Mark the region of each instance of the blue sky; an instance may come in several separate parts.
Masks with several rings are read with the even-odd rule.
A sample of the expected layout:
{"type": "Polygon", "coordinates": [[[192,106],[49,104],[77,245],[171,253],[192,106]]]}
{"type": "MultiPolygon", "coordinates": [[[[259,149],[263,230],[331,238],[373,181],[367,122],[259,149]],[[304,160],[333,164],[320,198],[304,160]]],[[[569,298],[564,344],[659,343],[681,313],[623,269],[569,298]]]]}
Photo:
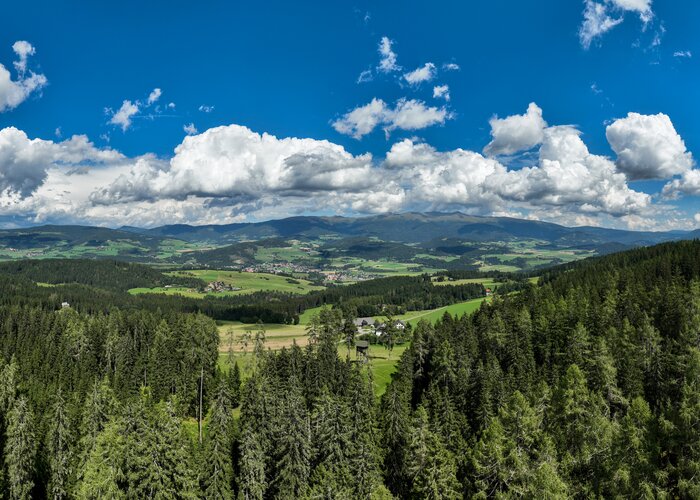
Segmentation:
{"type": "Polygon", "coordinates": [[[700,221],[700,178],[693,154],[700,151],[698,41],[699,3],[690,1],[608,0],[520,2],[503,0],[471,2],[244,2],[206,2],[206,6],[185,2],[34,2],[31,7],[6,5],[0,32],[0,63],[9,77],[0,78],[0,222],[7,226],[47,223],[133,224],[145,226],[176,222],[205,223],[265,219],[305,213],[363,214],[415,210],[458,210],[477,214],[528,217],[574,225],[590,224],[641,229],[695,228],[700,221]]]}

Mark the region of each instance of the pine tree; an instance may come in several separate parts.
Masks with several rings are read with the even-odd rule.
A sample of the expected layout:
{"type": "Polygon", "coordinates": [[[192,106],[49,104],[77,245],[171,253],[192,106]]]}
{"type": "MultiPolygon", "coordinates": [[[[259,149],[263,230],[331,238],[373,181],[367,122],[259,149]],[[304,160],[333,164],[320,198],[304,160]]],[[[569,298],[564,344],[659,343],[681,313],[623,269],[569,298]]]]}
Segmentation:
{"type": "Polygon", "coordinates": [[[426,499],[455,499],[460,498],[460,486],[456,476],[456,464],[453,456],[444,446],[439,437],[430,430],[429,426],[428,415],[424,407],[419,406],[416,412],[410,438],[410,451],[408,471],[412,479],[412,497],[426,499]]]}
{"type": "Polygon", "coordinates": [[[195,477],[188,446],[179,418],[175,415],[173,401],[153,405],[148,389],[144,388],[140,399],[128,408],[125,425],[126,443],[124,470],[128,484],[129,496],[137,498],[193,498],[195,494],[195,477]]]}
{"type": "Polygon", "coordinates": [[[336,476],[337,481],[341,484],[346,484],[350,479],[349,459],[350,445],[348,432],[349,411],[344,401],[324,390],[314,406],[311,427],[312,438],[316,454],[314,462],[317,466],[323,465],[329,471],[333,472],[336,476]]]}
{"type": "Polygon", "coordinates": [[[239,405],[241,397],[241,375],[239,366],[237,361],[234,361],[233,367],[229,371],[227,378],[229,395],[230,395],[231,403],[232,407],[236,407],[239,405]]]}
{"type": "Polygon", "coordinates": [[[281,417],[284,424],[284,431],[279,440],[279,448],[276,454],[278,458],[277,467],[277,475],[273,485],[276,489],[278,498],[299,498],[305,493],[310,472],[311,450],[311,442],[309,418],[305,406],[302,395],[296,380],[292,379],[286,392],[283,397],[283,405],[281,417]]]}
{"type": "Polygon", "coordinates": [[[206,449],[206,461],[204,477],[204,487],[206,498],[215,499],[226,499],[232,497],[233,470],[232,465],[232,439],[233,431],[232,406],[227,384],[222,381],[219,385],[210,413],[208,430],[209,430],[206,449]]]}
{"type": "Polygon", "coordinates": [[[37,448],[34,426],[34,415],[25,396],[21,396],[16,399],[8,416],[7,439],[5,446],[5,464],[7,468],[6,480],[10,498],[14,500],[21,500],[28,499],[34,486],[35,461],[37,448]]]}
{"type": "Polygon", "coordinates": [[[240,453],[239,500],[263,500],[267,487],[267,483],[265,469],[265,456],[258,437],[254,431],[248,426],[244,428],[240,446],[240,453]]]}
{"type": "Polygon", "coordinates": [[[83,473],[77,489],[77,497],[81,499],[92,500],[108,499],[112,500],[126,498],[124,466],[125,447],[124,428],[123,422],[116,419],[107,423],[102,430],[96,437],[85,464],[83,473]]]}
{"type": "Polygon", "coordinates": [[[60,388],[56,394],[54,400],[52,414],[47,440],[47,448],[50,477],[48,487],[48,493],[54,500],[66,499],[69,495],[70,479],[72,474],[72,448],[74,439],[71,421],[66,407],[66,403],[60,388]]]}

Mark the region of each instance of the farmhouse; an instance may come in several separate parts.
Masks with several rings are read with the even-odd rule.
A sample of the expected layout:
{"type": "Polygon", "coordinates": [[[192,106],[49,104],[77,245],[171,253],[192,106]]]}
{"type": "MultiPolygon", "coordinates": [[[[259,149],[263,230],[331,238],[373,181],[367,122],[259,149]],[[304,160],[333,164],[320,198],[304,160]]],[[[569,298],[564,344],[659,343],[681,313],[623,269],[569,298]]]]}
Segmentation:
{"type": "Polygon", "coordinates": [[[360,327],[365,327],[370,326],[374,324],[374,319],[371,317],[362,317],[354,320],[354,322],[355,326],[360,327]]]}

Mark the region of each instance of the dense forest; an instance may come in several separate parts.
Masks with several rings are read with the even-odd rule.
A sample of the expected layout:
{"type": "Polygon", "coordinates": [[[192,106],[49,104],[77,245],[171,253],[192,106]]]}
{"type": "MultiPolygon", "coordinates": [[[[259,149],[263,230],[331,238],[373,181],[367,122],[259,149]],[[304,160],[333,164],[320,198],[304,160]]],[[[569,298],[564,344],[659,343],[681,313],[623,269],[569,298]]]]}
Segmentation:
{"type": "MultiPolygon", "coordinates": [[[[22,282],[13,290],[8,277],[0,304],[0,436],[2,495],[9,498],[515,498],[698,498],[700,492],[700,241],[660,245],[565,266],[543,275],[539,284],[493,298],[472,315],[456,318],[446,315],[435,325],[419,322],[385,393],[378,399],[373,391],[372,362],[339,353],[338,344],[351,335],[348,320],[355,314],[352,294],[336,296],[344,305],[323,310],[311,324],[309,345],[275,352],[266,350],[264,333],[256,334],[250,369],[243,380],[235,357],[218,367],[216,324],[204,315],[170,311],[111,310],[104,312],[55,308],[39,299],[32,304],[6,298],[6,294],[23,294],[22,282]]],[[[389,293],[370,289],[362,298],[389,293]]]]}

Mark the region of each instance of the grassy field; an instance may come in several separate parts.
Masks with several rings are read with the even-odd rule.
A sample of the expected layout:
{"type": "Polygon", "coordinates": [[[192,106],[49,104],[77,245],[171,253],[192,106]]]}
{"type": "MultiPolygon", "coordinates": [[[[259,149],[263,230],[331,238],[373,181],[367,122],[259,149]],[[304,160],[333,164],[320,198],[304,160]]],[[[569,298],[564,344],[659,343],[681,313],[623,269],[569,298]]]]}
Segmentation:
{"type": "Polygon", "coordinates": [[[178,294],[195,298],[201,298],[207,295],[220,296],[249,294],[259,291],[277,291],[286,293],[305,294],[315,290],[320,290],[324,287],[314,285],[307,280],[290,278],[273,274],[261,273],[250,273],[235,271],[205,270],[188,270],[186,271],[175,271],[167,274],[174,276],[194,277],[200,279],[205,283],[219,281],[241,289],[236,291],[228,291],[206,294],[194,289],[179,287],[135,288],[128,291],[133,294],[148,293],[161,293],[171,295],[178,294]]]}
{"type": "MultiPolygon", "coordinates": [[[[396,345],[392,351],[391,351],[380,345],[371,345],[369,351],[369,365],[372,371],[375,394],[379,397],[385,392],[386,388],[391,381],[391,376],[396,370],[396,364],[409,344],[396,345]]],[[[247,379],[250,375],[252,368],[253,356],[251,352],[244,354],[236,354],[233,359],[238,363],[243,380],[247,379]]],[[[222,371],[227,371],[230,367],[227,353],[221,353],[219,356],[219,365],[222,371]]],[[[346,359],[348,352],[345,345],[339,344],[338,349],[338,353],[341,359],[346,359]]],[[[354,350],[350,351],[350,360],[357,360],[354,350]]]]}
{"type": "Polygon", "coordinates": [[[468,284],[480,283],[486,288],[491,288],[492,290],[499,285],[499,283],[491,279],[478,278],[438,281],[433,277],[432,283],[436,286],[455,286],[459,285],[468,284]]]}

